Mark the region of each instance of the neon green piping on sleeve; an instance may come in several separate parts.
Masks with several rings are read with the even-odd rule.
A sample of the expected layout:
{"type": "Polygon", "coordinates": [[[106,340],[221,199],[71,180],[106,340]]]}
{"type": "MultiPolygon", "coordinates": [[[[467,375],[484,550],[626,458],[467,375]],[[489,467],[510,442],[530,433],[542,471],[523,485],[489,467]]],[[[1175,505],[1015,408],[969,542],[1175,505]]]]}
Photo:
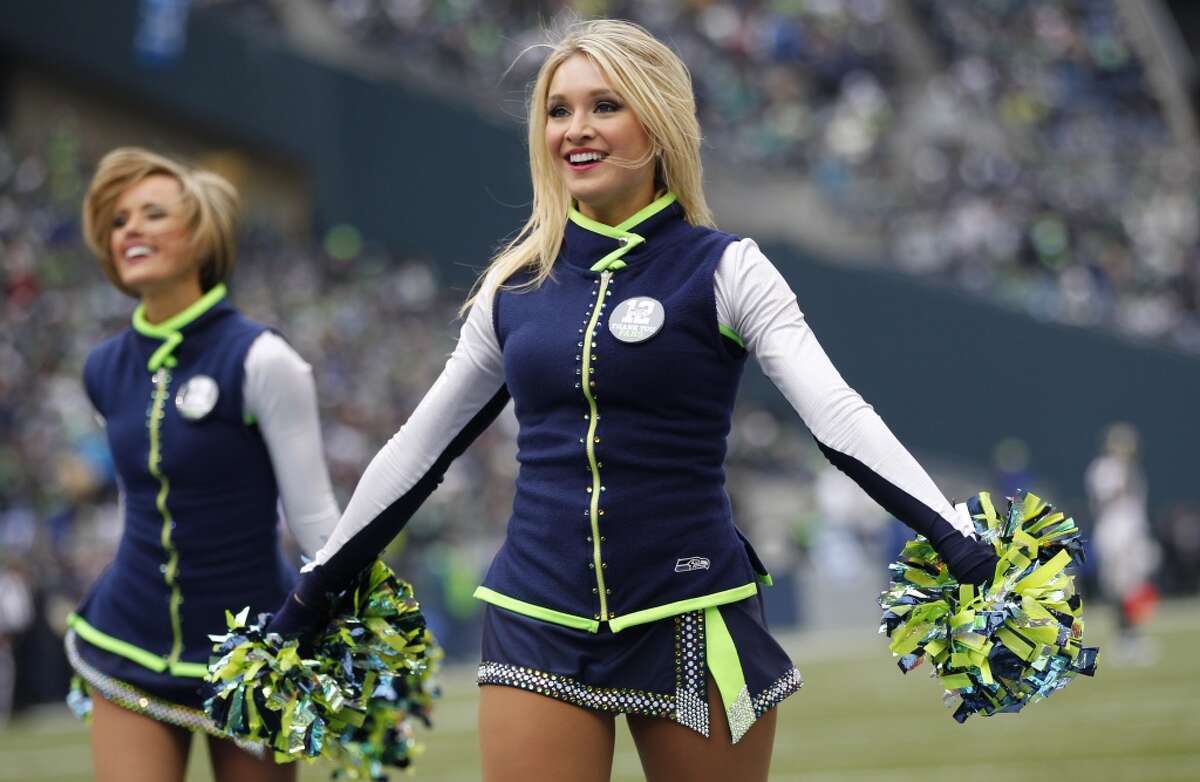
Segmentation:
{"type": "Polygon", "coordinates": [[[719,324],[719,330],[720,334],[733,341],[741,348],[745,349],[745,343],[742,337],[730,327],[724,324],[719,324]]]}
{"type": "Polygon", "coordinates": [[[178,608],[183,600],[177,581],[179,554],[173,543],[171,534],[174,523],[166,502],[169,491],[169,481],[161,471],[161,427],[165,414],[165,402],[171,379],[170,371],[164,368],[155,373],[155,389],[148,423],[149,445],[148,470],[153,477],[160,481],[160,487],[156,497],[156,506],[163,520],[160,536],[160,542],[168,558],[163,573],[164,580],[170,589],[169,610],[173,638],[172,647],[167,659],[169,664],[177,664],[182,650],[182,623],[178,608]]]}
{"type": "Polygon", "coordinates": [[[474,597],[480,600],[517,613],[547,622],[594,633],[598,632],[599,622],[583,617],[542,607],[512,598],[483,586],[479,586],[474,593],[474,597]]]}
{"type": "Polygon", "coordinates": [[[71,613],[68,618],[68,625],[77,632],[79,636],[96,647],[131,660],[148,669],[159,673],[164,672],[169,666],[165,659],[139,647],[111,636],[93,627],[77,614],[71,613]]]}
{"type": "Polygon", "coordinates": [[[757,579],[759,583],[765,586],[770,587],[774,587],[773,577],[768,573],[761,573],[763,574],[758,574],[757,579]]]}
{"type": "Polygon", "coordinates": [[[244,424],[247,426],[252,426],[257,423],[255,416],[251,414],[244,414],[244,424]]]}
{"type": "Polygon", "coordinates": [[[164,366],[173,367],[176,363],[171,353],[184,340],[180,330],[211,308],[226,296],[227,292],[226,286],[222,283],[217,285],[184,310],[160,324],[151,324],[145,319],[144,306],[140,303],[133,313],[132,326],[141,335],[164,341],[150,357],[147,366],[150,371],[155,371],[164,366]]]}
{"type": "Polygon", "coordinates": [[[756,583],[752,582],[747,584],[718,592],[674,602],[638,611],[615,618],[609,621],[610,628],[614,633],[629,627],[646,623],[688,612],[739,601],[757,594],[758,588],[756,583]]]}

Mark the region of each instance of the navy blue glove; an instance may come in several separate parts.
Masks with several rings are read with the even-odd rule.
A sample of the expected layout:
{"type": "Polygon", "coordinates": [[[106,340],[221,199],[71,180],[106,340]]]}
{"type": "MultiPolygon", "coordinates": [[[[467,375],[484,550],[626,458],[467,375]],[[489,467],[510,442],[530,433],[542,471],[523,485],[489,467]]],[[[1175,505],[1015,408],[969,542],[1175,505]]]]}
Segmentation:
{"type": "Polygon", "coordinates": [[[298,638],[304,641],[312,640],[328,622],[330,618],[328,613],[329,601],[310,574],[302,574],[282,606],[272,617],[265,629],[267,633],[276,633],[286,638],[298,638]]]}
{"type": "Polygon", "coordinates": [[[933,544],[942,559],[946,562],[951,573],[959,583],[971,584],[981,588],[991,582],[999,559],[991,545],[979,540],[954,531],[954,533],[944,535],[933,544]]]}

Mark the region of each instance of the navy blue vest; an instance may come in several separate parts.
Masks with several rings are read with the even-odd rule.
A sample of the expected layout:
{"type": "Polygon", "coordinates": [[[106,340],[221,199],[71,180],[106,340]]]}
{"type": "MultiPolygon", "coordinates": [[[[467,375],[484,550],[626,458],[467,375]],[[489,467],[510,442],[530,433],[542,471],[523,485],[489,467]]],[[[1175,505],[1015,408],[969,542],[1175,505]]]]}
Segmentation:
{"type": "Polygon", "coordinates": [[[723,466],[731,417],[745,354],[719,333],[714,295],[714,273],[732,235],[688,224],[673,196],[665,196],[616,229],[595,223],[573,211],[552,277],[535,290],[501,290],[495,298],[494,324],[518,421],[519,477],[507,536],[477,596],[526,614],[594,631],[605,621],[614,630],[700,607],[741,599],[755,593],[756,574],[745,544],[732,522],[723,466]],[[643,341],[623,342],[610,330],[610,317],[621,303],[633,298],[658,301],[664,318],[661,329],[643,341]]]}
{"type": "Polygon", "coordinates": [[[249,348],[265,327],[247,320],[225,301],[223,285],[164,327],[131,328],[102,343],[88,357],[83,375],[88,396],[105,421],[107,437],[122,490],[125,525],[113,564],[102,575],[72,621],[85,641],[178,675],[196,675],[212,649],[206,635],[224,629],[224,611],[250,605],[253,612],[274,610],[286,595],[291,583],[280,557],[277,540],[277,486],[266,446],[257,427],[243,418],[244,361],[249,348]],[[132,652],[112,639],[135,647],[132,652]]]}

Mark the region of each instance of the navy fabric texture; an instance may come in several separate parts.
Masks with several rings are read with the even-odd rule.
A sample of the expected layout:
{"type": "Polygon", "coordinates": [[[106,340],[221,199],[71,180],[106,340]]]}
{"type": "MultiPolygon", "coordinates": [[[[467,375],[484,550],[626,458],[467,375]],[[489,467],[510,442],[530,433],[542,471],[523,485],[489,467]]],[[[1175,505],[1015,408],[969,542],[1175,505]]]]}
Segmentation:
{"type": "MultiPolygon", "coordinates": [[[[225,630],[224,610],[249,606],[253,612],[275,610],[294,581],[294,572],[282,559],[277,540],[277,487],[267,448],[257,427],[244,422],[242,391],[246,353],[265,327],[247,320],[226,302],[219,302],[182,329],[183,340],[175,349],[160,429],[160,471],[170,484],[165,503],[172,520],[171,543],[179,553],[177,582],[180,590],[183,649],[180,661],[206,663],[212,647],[207,635],[225,630]],[[183,384],[201,374],[213,379],[219,391],[214,409],[198,420],[187,420],[176,407],[175,396],[183,384]]],[[[171,590],[163,575],[169,554],[162,541],[164,518],[155,504],[162,484],[149,470],[150,439],[147,425],[156,388],[146,362],[162,342],[129,329],[99,345],[87,359],[84,375],[86,390],[102,417],[124,498],[124,530],[113,562],[97,581],[77,612],[94,628],[160,656],[168,656],[174,643],[169,604],[171,590]]]]}
{"type": "Polygon", "coordinates": [[[591,342],[591,374],[581,375],[585,333],[600,291],[600,274],[589,267],[619,247],[617,240],[570,223],[554,275],[535,290],[500,290],[495,302],[495,325],[519,425],[518,448],[519,475],[507,537],[483,584],[506,596],[573,615],[603,619],[745,585],[756,579],[744,545],[733,525],[723,466],[732,410],[745,359],[725,349],[716,316],[714,273],[732,235],[687,224],[675,203],[629,230],[646,240],[621,258],[627,266],[612,273],[591,342]],[[602,617],[594,568],[590,509],[592,477],[586,450],[590,416],[581,383],[589,383],[599,417],[594,444],[601,482],[599,528],[609,615],[602,617]],[[666,319],[661,329],[646,341],[626,343],[609,331],[608,318],[621,301],[647,296],[660,302],[666,319]],[[704,563],[692,569],[677,569],[680,560],[704,563]]]}

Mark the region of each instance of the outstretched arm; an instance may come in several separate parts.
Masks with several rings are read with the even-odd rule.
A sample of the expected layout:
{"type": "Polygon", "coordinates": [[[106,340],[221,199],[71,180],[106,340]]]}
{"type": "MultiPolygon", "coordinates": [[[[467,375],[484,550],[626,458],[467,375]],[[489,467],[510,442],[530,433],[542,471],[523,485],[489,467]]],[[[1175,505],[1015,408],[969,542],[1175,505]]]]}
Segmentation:
{"type": "Polygon", "coordinates": [[[422,503],[441,482],[449,466],[496,417],[508,402],[499,347],[492,324],[490,296],[480,296],[468,315],[456,347],[440,375],[406,423],[372,459],[332,534],[304,570],[291,598],[271,624],[270,630],[286,634],[308,630],[317,620],[325,594],[342,589],[388,545],[422,503]]]}
{"type": "Polygon", "coordinates": [[[752,240],[745,239],[729,245],[718,268],[715,284],[719,322],[736,330],[768,376],[805,421],[823,454],[886,510],[932,543],[959,581],[979,584],[991,578],[996,559],[991,548],[975,540],[969,519],[959,516],[931,479],[863,398],[846,384],[821,347],[798,306],[795,295],[780,274],[752,240]]]}

